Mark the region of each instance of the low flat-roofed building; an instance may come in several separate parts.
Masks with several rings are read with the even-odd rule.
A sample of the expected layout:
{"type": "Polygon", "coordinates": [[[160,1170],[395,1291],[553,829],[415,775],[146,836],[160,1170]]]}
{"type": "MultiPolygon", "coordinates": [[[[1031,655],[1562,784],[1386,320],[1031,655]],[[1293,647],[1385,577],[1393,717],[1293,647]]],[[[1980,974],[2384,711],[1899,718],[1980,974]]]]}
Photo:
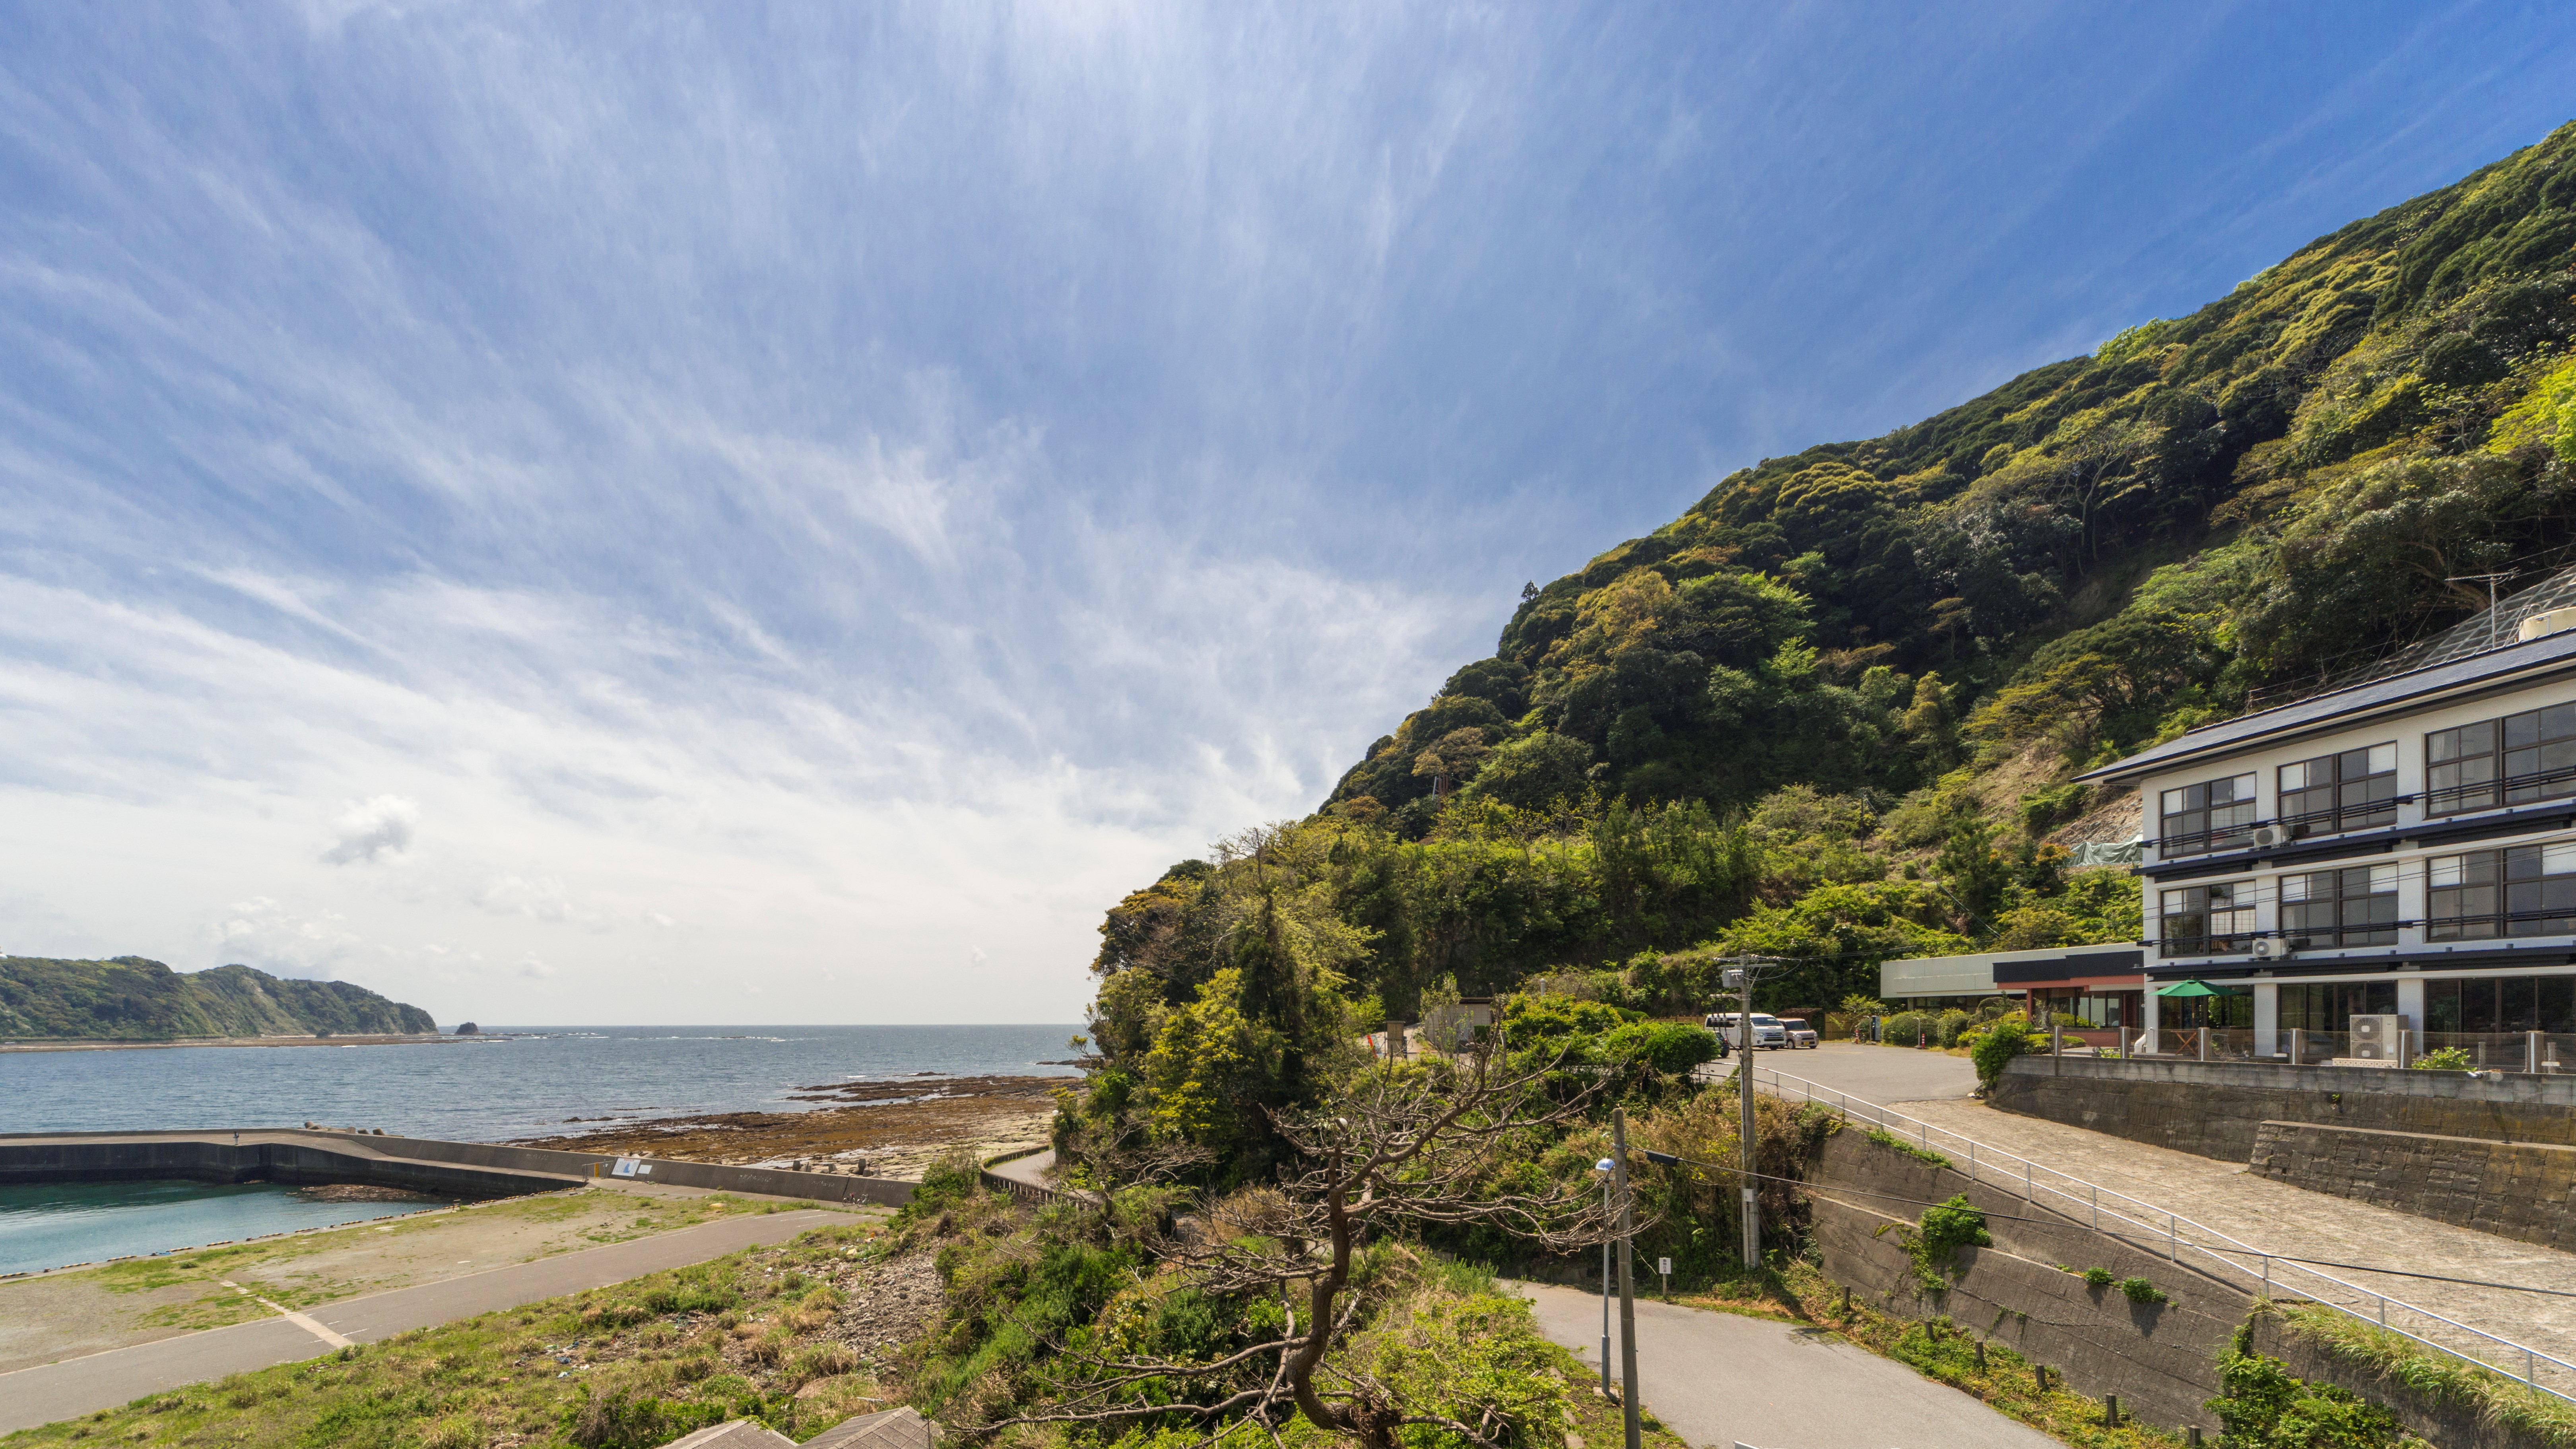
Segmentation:
{"type": "Polygon", "coordinates": [[[2073,1024],[2079,1034],[2100,1033],[2105,1042],[2114,1042],[2120,1030],[2137,1031],[2144,1015],[2144,951],[2133,942],[1893,960],[1882,963],[1880,998],[1897,1010],[1967,1009],[1996,994],[2018,997],[2023,1008],[2055,1012],[2061,1025],[2073,1024]]]}

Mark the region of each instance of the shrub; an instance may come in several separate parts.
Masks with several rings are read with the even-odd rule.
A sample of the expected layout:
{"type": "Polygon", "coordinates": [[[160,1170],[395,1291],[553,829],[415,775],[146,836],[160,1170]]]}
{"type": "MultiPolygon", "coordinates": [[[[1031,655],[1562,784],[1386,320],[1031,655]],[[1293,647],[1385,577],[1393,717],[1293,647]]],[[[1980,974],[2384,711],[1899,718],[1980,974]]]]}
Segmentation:
{"type": "Polygon", "coordinates": [[[2411,1065],[2417,1070],[2469,1070],[2473,1066],[2471,1055],[2467,1048],[2459,1046],[2449,1046],[2418,1056],[2411,1065]]]}
{"type": "Polygon", "coordinates": [[[1881,1040],[1887,1044],[1912,1047],[1922,1045],[1927,1039],[1937,1036],[1937,1030],[1931,1018],[1919,1012],[1904,1012],[1886,1018],[1882,1025],[1881,1040]]]}
{"type": "Polygon", "coordinates": [[[1917,1279],[1927,1291],[1938,1291],[1948,1287],[1944,1274],[1958,1248],[1993,1245],[1982,1214],[1964,1194],[1955,1194],[1943,1203],[1925,1209],[1907,1245],[1916,1270],[1917,1279]]]}
{"type": "Polygon", "coordinates": [[[2169,1296],[2142,1277],[2130,1277],[2119,1281],[2117,1285],[2123,1294],[2133,1303],[2152,1304],[2161,1304],[2169,1301],[2169,1296]]]}
{"type": "Polygon", "coordinates": [[[1938,1043],[1945,1048],[1956,1046],[1962,1033],[1975,1024],[1976,1018],[1962,1010],[1952,1009],[1941,1014],[1937,1023],[1938,1043]]]}
{"type": "Polygon", "coordinates": [[[1981,1084],[1990,1089],[1994,1086],[2011,1060],[2044,1044],[2044,1040],[2036,1040],[2030,1036],[2018,1014],[2012,1014],[1998,1021],[1975,1041],[1971,1053],[1981,1084]]]}
{"type": "Polygon", "coordinates": [[[2114,1276],[2109,1270],[2097,1266],[2085,1269],[2081,1276],[2090,1288],[2106,1288],[2114,1282],[2114,1276]]]}
{"type": "Polygon", "coordinates": [[[2393,1413],[2337,1386],[2308,1383],[2289,1374],[2282,1360],[2252,1353],[2250,1320],[2219,1361],[2223,1396],[2206,1401],[2206,1407],[2218,1415],[2226,1433],[2221,1443],[2256,1449],[2308,1449],[2396,1449],[2409,1438],[2393,1413]]]}
{"type": "Polygon", "coordinates": [[[1604,1047],[1622,1055],[1633,1055],[1666,1076],[1680,1074],[1716,1057],[1718,1045],[1715,1034],[1703,1027],[1680,1022],[1651,1022],[1620,1028],[1604,1037],[1604,1047]]]}

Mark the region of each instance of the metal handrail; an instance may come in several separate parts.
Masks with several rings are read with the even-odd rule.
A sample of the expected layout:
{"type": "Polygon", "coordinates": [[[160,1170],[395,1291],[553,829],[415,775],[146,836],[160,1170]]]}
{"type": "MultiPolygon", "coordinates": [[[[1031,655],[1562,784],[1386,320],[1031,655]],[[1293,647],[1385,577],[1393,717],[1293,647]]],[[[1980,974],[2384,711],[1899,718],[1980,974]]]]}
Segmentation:
{"type": "MultiPolygon", "coordinates": [[[[2537,1381],[2537,1369],[2544,1364],[2576,1378],[2576,1363],[2255,1247],[2228,1234],[2132,1196],[2083,1179],[1820,1084],[1747,1063],[1758,1087],[1766,1076],[1779,1096],[1793,1083],[1810,1103],[1831,1096],[1847,1121],[1858,1107],[1892,1134],[1900,1121],[1930,1150],[1935,1132],[1965,1147],[1971,1183],[1986,1184],[1978,1169],[1999,1164],[2018,1164],[2024,1201],[2056,1211],[2075,1224],[2135,1246],[2137,1240],[2102,1226],[2104,1217],[2134,1225],[2152,1237],[2160,1234],[2168,1260],[2180,1266],[2186,1249],[2235,1275],[2254,1277],[2226,1253],[2262,1259],[2258,1297],[2272,1298],[2275,1267],[2299,1278],[2329,1285],[2377,1304],[2376,1319],[2350,1304],[2307,1293],[2312,1300],[2436,1350],[2522,1382],[2533,1389],[2576,1404],[2576,1395],[2537,1381]],[[2393,1308],[2520,1355],[2520,1371],[2451,1345],[2437,1342],[2389,1320],[2393,1308]],[[2205,1241],[2182,1240],[2180,1227],[2191,1226],[2205,1241]],[[2041,1191],[2064,1200],[2070,1207],[2040,1203],[2041,1191]],[[2119,1209],[2122,1202],[2148,1213],[2145,1219],[2119,1209]]],[[[2197,1260],[2191,1266],[2208,1272],[2197,1260]]]]}

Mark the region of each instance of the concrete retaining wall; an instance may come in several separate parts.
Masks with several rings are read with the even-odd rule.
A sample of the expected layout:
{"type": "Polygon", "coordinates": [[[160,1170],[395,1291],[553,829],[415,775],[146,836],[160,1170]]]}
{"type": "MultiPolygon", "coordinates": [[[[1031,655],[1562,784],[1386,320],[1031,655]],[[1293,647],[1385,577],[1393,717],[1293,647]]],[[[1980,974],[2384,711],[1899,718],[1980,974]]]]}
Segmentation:
{"type": "MultiPolygon", "coordinates": [[[[613,1155],[324,1131],[232,1131],[180,1133],[32,1134],[0,1137],[0,1182],[181,1178],[225,1182],[365,1183],[464,1197],[487,1197],[562,1189],[608,1173],[619,1159],[613,1155]]],[[[903,1205],[916,1185],[906,1181],[696,1163],[656,1158],[645,1180],[669,1185],[823,1201],[903,1205]]]]}
{"type": "Polygon", "coordinates": [[[2323,1066],[2295,1067],[2136,1058],[2121,1060],[2035,1056],[2011,1061],[1988,1100],[2003,1109],[2233,1163],[2248,1161],[2262,1122],[2300,1122],[2479,1139],[2576,1145],[2576,1075],[2473,1077],[2465,1073],[2323,1066]]]}
{"type": "MultiPolygon", "coordinates": [[[[1891,1314],[1922,1319],[1941,1316],[2061,1373],[2070,1387],[2093,1398],[2117,1393],[2127,1414],[2162,1428],[2196,1424],[2214,1441],[2219,1425],[2202,1404],[2221,1392],[2216,1361],[2255,1304],[2245,1289],[2162,1258],[2151,1246],[2114,1239],[1992,1184],[1970,1185],[1964,1175],[1869,1140],[1863,1130],[1847,1129],[1828,1139],[1809,1195],[1824,1272],[1891,1314]],[[1950,1288],[1921,1293],[1899,1231],[1919,1219],[1917,1203],[1941,1201],[1963,1191],[1985,1213],[1995,1245],[1956,1253],[1950,1288]],[[2133,1304],[2115,1287],[2093,1288],[2057,1266],[2107,1268],[2116,1278],[2143,1277],[2170,1296],[2164,1305],[2133,1304]]],[[[2302,1378],[2341,1385],[2391,1409],[2412,1432],[2447,1449],[2541,1449],[2538,1440],[2474,1420],[2465,1410],[2427,1400],[2404,1385],[2335,1361],[2265,1318],[2257,1322],[2255,1346],[2302,1378]]]]}
{"type": "Polygon", "coordinates": [[[2217,1393],[2216,1356],[2253,1306],[2251,1298],[2224,1283],[2065,1221],[1993,1185],[1970,1185],[1962,1173],[1932,1166],[1847,1129],[1827,1141],[1813,1194],[1815,1233],[1827,1275],[1867,1295],[1883,1312],[1923,1319],[1942,1316],[2058,1371],[2072,1388],[2094,1398],[2117,1393],[2127,1414],[2168,1429],[2194,1423],[2214,1438],[2220,1425],[2201,1405],[2217,1393]],[[1921,1211],[1910,1203],[1943,1200],[1962,1191],[1987,1214],[1995,1246],[1956,1254],[1953,1286],[1942,1293],[1920,1293],[1897,1226],[1911,1227],[1921,1211]],[[2115,1288],[2092,1289],[2070,1268],[2105,1267],[2118,1278],[2143,1277],[2171,1296],[2165,1305],[2133,1304],[2115,1288]]]}
{"type": "Polygon", "coordinates": [[[2550,1143],[2507,1142],[2307,1123],[2268,1122],[2261,1124],[2251,1154],[2251,1172],[2291,1184],[2502,1236],[2565,1250],[2576,1250],[2576,1147],[2550,1143]]]}

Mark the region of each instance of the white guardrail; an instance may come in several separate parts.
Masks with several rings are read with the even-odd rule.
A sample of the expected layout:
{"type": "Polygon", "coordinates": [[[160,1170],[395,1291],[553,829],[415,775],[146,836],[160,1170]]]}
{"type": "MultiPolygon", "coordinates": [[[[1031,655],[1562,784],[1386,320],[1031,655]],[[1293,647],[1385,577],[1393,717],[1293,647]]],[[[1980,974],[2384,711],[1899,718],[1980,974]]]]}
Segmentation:
{"type": "Polygon", "coordinates": [[[2016,1191],[2031,1205],[2050,1209],[2072,1224],[2165,1256],[2265,1299],[2287,1290],[2569,1402],[2576,1401],[2576,1363],[2297,1262],[2284,1259],[2173,1212],[1817,1083],[1757,1066],[1754,1081],[1775,1095],[1833,1107],[1847,1120],[1863,1120],[1952,1158],[1952,1166],[1977,1183],[2016,1191]],[[2259,1270],[2237,1260],[2259,1259],[2259,1270]],[[2543,1383],[2544,1371],[2557,1382],[2543,1383]]]}

